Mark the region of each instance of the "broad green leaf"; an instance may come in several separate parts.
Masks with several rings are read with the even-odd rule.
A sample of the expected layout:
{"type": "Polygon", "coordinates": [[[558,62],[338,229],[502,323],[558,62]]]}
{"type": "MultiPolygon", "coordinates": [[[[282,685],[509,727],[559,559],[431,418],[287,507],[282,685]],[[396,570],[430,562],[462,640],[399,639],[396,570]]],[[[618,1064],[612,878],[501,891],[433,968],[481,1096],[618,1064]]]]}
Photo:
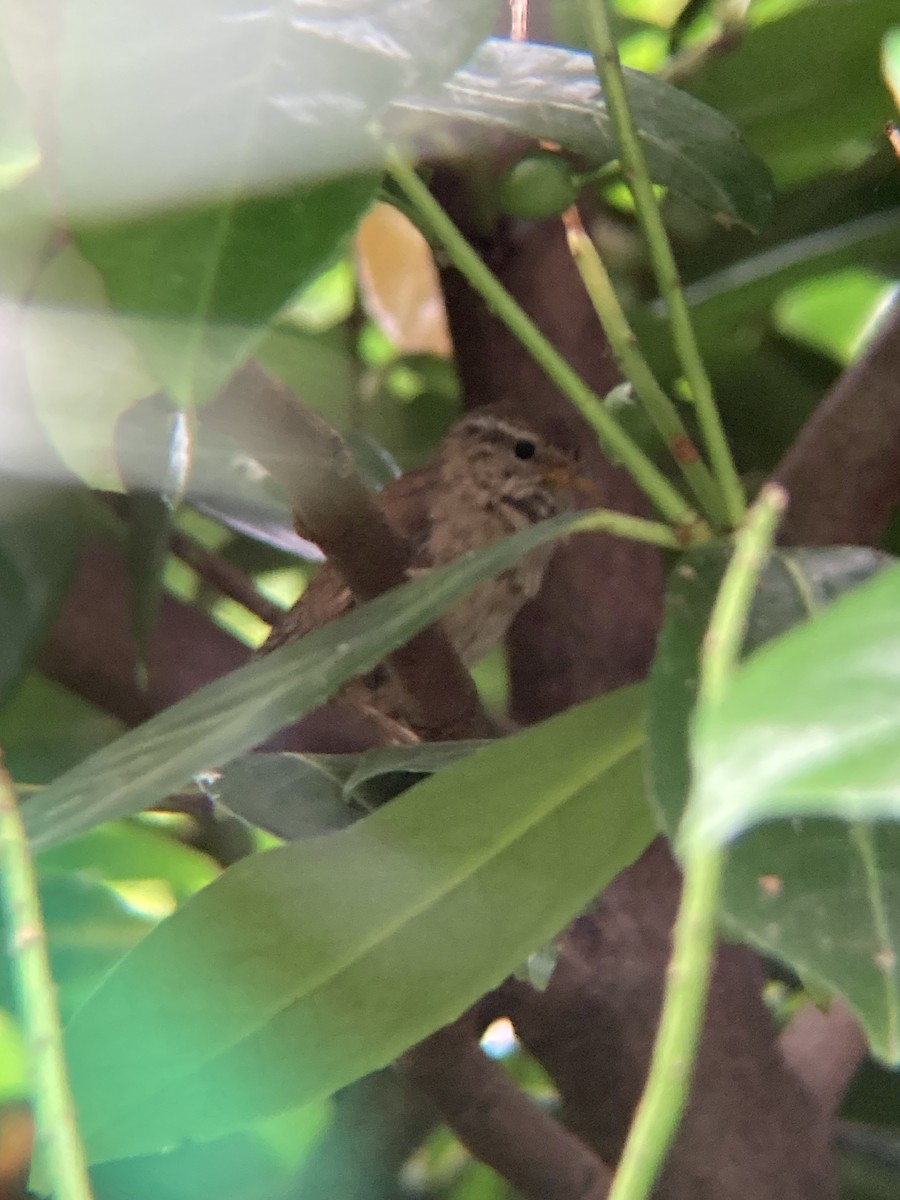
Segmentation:
{"type": "MultiPolygon", "coordinates": [[[[897,984],[890,942],[897,943],[900,931],[892,928],[898,907],[900,847],[896,825],[878,825],[868,829],[827,820],[794,818],[752,829],[729,848],[720,916],[728,932],[784,960],[819,989],[840,991],[862,1020],[875,1052],[891,1062],[900,1057],[897,1029],[897,984]]],[[[688,732],[696,695],[697,661],[710,610],[729,555],[726,547],[695,552],[673,573],[658,654],[651,677],[648,728],[648,770],[652,796],[671,833],[678,827],[689,785],[688,732]]],[[[880,569],[888,559],[874,551],[849,547],[820,550],[778,551],[766,570],[753,608],[746,646],[747,651],[774,637],[880,569]]],[[[787,679],[780,676],[770,696],[773,711],[787,679]]],[[[788,761],[793,743],[789,736],[781,744],[788,761]]],[[[773,738],[779,730],[773,719],[773,738]]]]}
{"type": "Polygon", "coordinates": [[[882,135],[886,117],[884,85],[879,72],[880,39],[897,18],[896,0],[834,0],[813,4],[745,32],[738,47],[718,61],[712,60],[689,86],[694,95],[733,119],[753,150],[767,162],[780,184],[791,185],[829,171],[849,168],[865,158],[882,135]]]}
{"type": "Polygon", "coordinates": [[[373,668],[387,653],[433,621],[479,583],[507,569],[526,551],[584,527],[589,517],[575,516],[549,520],[418,580],[414,580],[293,643],[218,680],[140,726],[60,778],[24,806],[23,817],[35,846],[42,847],[82,833],[102,822],[134,813],[175,791],[196,776],[217,769],[329,698],[343,683],[373,668]]]}
{"type": "Polygon", "coordinates": [[[204,791],[239,816],[277,836],[290,840],[330,832],[347,826],[373,808],[421,779],[467,756],[486,745],[481,740],[422,744],[401,748],[387,747],[357,754],[314,754],[280,753],[253,754],[234,761],[221,772],[213,772],[201,781],[204,791]]]}
{"type": "Polygon", "coordinates": [[[655,832],[641,790],[642,693],[632,687],[595,701],[490,747],[438,773],[353,827],[325,838],[292,843],[239,862],[154,931],[100,986],[68,1026],[67,1051],[83,1135],[94,1160],[134,1154],[190,1137],[210,1137],[261,1116],[320,1097],[380,1066],[464,1009],[555,933],[644,848],[655,832]]]}
{"type": "MultiPolygon", "coordinates": [[[[537,139],[547,139],[600,164],[618,157],[610,115],[601,93],[591,55],[561,48],[492,39],[479,49],[473,59],[444,85],[413,96],[403,96],[393,108],[394,119],[401,130],[427,139],[434,118],[439,118],[438,135],[446,140],[446,121],[463,121],[486,134],[501,127],[537,139]]],[[[764,165],[747,150],[734,126],[717,112],[651,75],[626,71],[630,102],[653,180],[674,189],[714,215],[755,228],[767,224],[772,212],[772,182],[764,165]]]]}
{"type": "Polygon", "coordinates": [[[77,517],[71,494],[44,489],[6,479],[0,480],[0,640],[0,704],[7,698],[31,663],[56,614],[74,570],[77,538],[77,517]]]}
{"type": "Polygon", "coordinates": [[[216,203],[125,220],[79,226],[75,232],[81,250],[100,272],[113,307],[128,318],[128,326],[159,383],[184,405],[212,398],[260,341],[270,321],[298,291],[343,252],[348,237],[377,194],[378,177],[370,174],[350,177],[270,196],[245,197],[237,193],[216,203]]]}
{"type": "MultiPolygon", "coordinates": [[[[166,208],[240,190],[258,193],[376,164],[378,154],[367,131],[370,121],[394,96],[424,78],[441,80],[464,62],[490,30],[499,13],[499,0],[352,0],[324,5],[317,0],[193,0],[188,5],[178,0],[72,0],[66,6],[60,69],[51,90],[41,76],[41,59],[28,60],[18,22],[9,21],[3,31],[33,97],[42,102],[58,125],[61,164],[71,209],[83,215],[166,208]]],[[[44,45],[57,43],[52,5],[44,19],[44,45]]]]}
{"type": "MultiPolygon", "coordinates": [[[[722,544],[702,548],[685,556],[672,573],[666,597],[666,614],[652,671],[648,723],[648,771],[652,797],[667,831],[674,836],[682,819],[690,784],[688,725],[696,699],[700,648],[721,580],[732,553],[728,545],[722,544]]],[[[868,578],[890,560],[887,556],[860,546],[822,549],[779,550],[772,555],[765,569],[750,614],[744,648],[746,654],[800,622],[844,592],[868,578]]]]}
{"type": "Polygon", "coordinates": [[[801,816],[836,817],[849,822],[900,818],[900,567],[894,566],[833,604],[815,618],[758,650],[736,673],[721,704],[698,710],[694,728],[695,788],[682,831],[685,838],[722,843],[761,821],[801,816]]]}
{"type": "Polygon", "coordinates": [[[92,1195],[97,1200],[114,1200],[126,1197],[130,1200],[209,1200],[212,1195],[218,1200],[245,1200],[249,1197],[264,1198],[287,1194],[291,1180],[269,1148],[248,1129],[205,1144],[183,1144],[160,1153],[100,1164],[91,1170],[92,1195]]]}
{"type": "Polygon", "coordinates": [[[722,915],[727,934],[748,941],[791,965],[816,994],[840,993],[860,1020],[874,1055],[896,1068],[900,1063],[900,972],[896,953],[900,940],[900,828],[897,824],[850,824],[830,819],[796,818],[750,829],[729,851],[722,915]]]}

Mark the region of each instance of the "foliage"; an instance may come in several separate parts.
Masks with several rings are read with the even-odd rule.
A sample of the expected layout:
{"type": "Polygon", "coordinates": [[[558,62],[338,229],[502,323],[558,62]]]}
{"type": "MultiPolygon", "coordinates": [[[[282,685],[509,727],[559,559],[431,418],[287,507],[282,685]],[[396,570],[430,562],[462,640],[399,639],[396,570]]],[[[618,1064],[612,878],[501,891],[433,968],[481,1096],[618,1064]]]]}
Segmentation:
{"type": "MultiPolygon", "coordinates": [[[[850,547],[774,553],[755,596],[743,662],[718,706],[696,710],[700,647],[732,548],[725,535],[671,560],[664,625],[645,703],[642,690],[620,690],[487,748],[429,746],[357,756],[249,756],[251,747],[323,700],[532,544],[572,530],[562,521],[380,599],[298,643],[224,677],[129,732],[39,673],[39,651],[71,587],[79,540],[110,539],[137,554],[131,620],[143,648],[173,587],[245,637],[250,627],[166,553],[172,532],[189,533],[265,586],[287,573],[289,591],[310,548],[292,530],[285,491],[203,414],[238,367],[259,360],[344,433],[364,475],[383,480],[432,449],[460,402],[452,362],[408,349],[368,294],[358,226],[378,196],[411,207],[382,173],[390,142],[401,151],[472,150],[481,222],[557,211],[578,191],[604,214],[593,233],[648,362],[694,436],[697,418],[618,161],[612,120],[571,4],[548,6],[563,48],[490,40],[500,6],[477,0],[357,0],[345,5],[75,1],[61,30],[42,7],[13,2],[0,15],[0,310],[11,334],[0,346],[5,393],[0,425],[0,740],[31,837],[71,1068],[97,1195],[133,1193],[133,1179],[207,1179],[216,1159],[240,1163],[215,1192],[242,1194],[248,1177],[275,1195],[329,1122],[328,1096],[443,1025],[552,938],[641,851],[652,835],[639,763],[659,826],[679,845],[728,845],[719,914],[725,930],[776,957],[817,997],[838,993],[855,1009],[882,1064],[900,1064],[896,569],[885,555],[850,547]],[[218,830],[230,821],[255,852],[233,864],[189,845],[193,817],[137,815],[183,789],[202,810],[201,784],[218,830]],[[489,164],[484,150],[500,132],[516,134],[533,164],[537,138],[554,143],[553,193],[510,200],[511,163],[489,164]],[[110,511],[91,490],[150,493],[153,508],[110,511]]],[[[884,134],[898,80],[895,0],[753,2],[736,38],[720,46],[717,5],[621,1],[617,25],[629,100],[684,283],[684,295],[736,462],[749,486],[772,470],[830,383],[865,347],[900,277],[900,168],[884,134]]],[[[851,1094],[852,1112],[883,1126],[900,1124],[897,1078],[872,1063],[851,1094]]],[[[501,1195],[497,1181],[463,1159],[448,1197],[501,1195]]],[[[8,978],[2,976],[0,1058],[18,1053],[8,978]]],[[[22,1095],[20,1072],[3,1075],[4,1097],[22,1095]]],[[[898,522],[882,550],[900,552],[898,522]]]]}

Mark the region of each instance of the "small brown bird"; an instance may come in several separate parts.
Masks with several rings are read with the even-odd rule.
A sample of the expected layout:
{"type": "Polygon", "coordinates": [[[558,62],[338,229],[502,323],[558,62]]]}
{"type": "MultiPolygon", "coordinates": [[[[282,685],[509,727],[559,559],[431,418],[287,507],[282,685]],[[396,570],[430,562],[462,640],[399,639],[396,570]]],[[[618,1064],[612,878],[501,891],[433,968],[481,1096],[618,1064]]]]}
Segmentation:
{"type": "MultiPolygon", "coordinates": [[[[578,474],[576,461],[518,420],[483,410],[463,418],[449,431],[432,460],[389,483],[376,499],[392,526],[409,543],[412,553],[411,576],[451,562],[467,551],[478,549],[547,518],[578,508],[578,493],[597,495],[597,485],[578,474]]],[[[537,593],[554,548],[550,545],[530,552],[511,569],[474,590],[444,617],[444,626],[464,664],[473,665],[500,640],[523,605],[537,593]]],[[[263,654],[328,622],[354,606],[354,597],[336,569],[326,564],[290,611],[279,621],[260,650],[263,654]]],[[[406,697],[385,662],[343,690],[342,698],[387,726],[395,736],[408,719],[406,697]]]]}

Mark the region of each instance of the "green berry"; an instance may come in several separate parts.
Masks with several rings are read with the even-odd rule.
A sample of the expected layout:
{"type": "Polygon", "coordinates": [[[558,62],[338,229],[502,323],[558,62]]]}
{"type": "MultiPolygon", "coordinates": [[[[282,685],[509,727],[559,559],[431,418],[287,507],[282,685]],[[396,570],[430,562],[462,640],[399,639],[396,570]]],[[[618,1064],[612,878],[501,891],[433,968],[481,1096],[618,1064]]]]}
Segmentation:
{"type": "Polygon", "coordinates": [[[499,196],[500,207],[505,213],[521,219],[536,220],[559,215],[575,202],[577,191],[571,177],[569,165],[559,154],[549,151],[538,151],[527,156],[514,165],[501,180],[499,196]]]}

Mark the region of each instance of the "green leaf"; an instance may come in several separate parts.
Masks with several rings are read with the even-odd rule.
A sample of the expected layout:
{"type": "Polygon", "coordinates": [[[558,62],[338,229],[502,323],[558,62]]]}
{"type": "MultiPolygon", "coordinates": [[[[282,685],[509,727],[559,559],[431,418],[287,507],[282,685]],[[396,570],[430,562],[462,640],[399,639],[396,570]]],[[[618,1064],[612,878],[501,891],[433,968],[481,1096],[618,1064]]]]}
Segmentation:
{"type": "Polygon", "coordinates": [[[812,3],[779,19],[745,30],[738,47],[718,61],[713,60],[690,86],[695,96],[731,117],[754,151],[768,163],[780,185],[792,185],[832,170],[846,170],[869,154],[877,138],[882,137],[886,117],[884,85],[878,73],[881,36],[897,18],[896,0],[833,0],[827,3],[812,3]]]}
{"type": "Polygon", "coordinates": [[[684,838],[723,843],[761,821],[799,816],[838,817],[848,822],[900,819],[900,567],[893,567],[841,599],[812,620],[757,651],[736,673],[721,704],[698,711],[694,728],[694,764],[696,783],[683,829],[684,838]]]}
{"type": "MultiPolygon", "coordinates": [[[[898,826],[850,827],[837,821],[793,818],[750,830],[729,849],[720,914],[728,933],[786,961],[820,990],[839,990],[861,1018],[875,1052],[893,1062],[900,1056],[896,978],[892,947],[900,938],[896,923],[900,840],[898,826]]],[[[689,784],[688,731],[696,694],[697,662],[709,615],[729,554],[724,545],[693,553],[673,574],[667,598],[666,615],[651,679],[648,724],[648,773],[652,797],[671,833],[678,827],[689,784]]],[[[752,650],[878,571],[887,557],[863,548],[780,551],[769,561],[752,612],[745,649],[752,650]]],[[[780,676],[770,695],[772,710],[789,679],[780,676]]],[[[781,744],[789,757],[792,742],[789,737],[781,744]]]]}
{"type": "Polygon", "coordinates": [[[188,780],[222,766],[328,699],[343,683],[371,669],[390,651],[432,622],[478,584],[510,567],[524,552],[576,530],[585,518],[576,515],[549,520],[397,589],[253,663],[218,680],[134,730],[60,778],[24,806],[22,815],[35,846],[49,845],[88,830],[100,822],[135,813],[182,787],[188,780]]]}
{"type": "Polygon", "coordinates": [[[295,839],[327,833],[349,826],[364,813],[412,786],[416,781],[466,757],[487,744],[482,741],[461,741],[442,743],[424,743],[407,747],[387,747],[357,754],[308,754],[286,753],[255,754],[241,758],[202,780],[203,790],[242,818],[283,839],[295,839]]]}
{"type": "MultiPolygon", "coordinates": [[[[490,30],[499,14],[499,0],[344,0],[339,5],[310,0],[260,4],[253,0],[143,0],[73,0],[67,5],[57,83],[49,98],[41,73],[47,65],[38,58],[25,86],[58,109],[48,122],[59,129],[59,153],[70,209],[81,216],[159,210],[215,196],[264,192],[376,165],[379,154],[368,131],[369,123],[394,96],[424,78],[442,80],[465,61],[490,30]]],[[[55,33],[52,14],[42,29],[21,30],[22,23],[9,23],[4,35],[17,52],[27,32],[49,44],[55,33]]]]}
{"type": "Polygon", "coordinates": [[[170,891],[174,902],[180,902],[213,880],[218,873],[218,867],[207,855],[156,830],[133,821],[109,823],[97,828],[82,837],[44,851],[37,859],[41,872],[53,871],[85,875],[112,887],[158,881],[170,891]]]}
{"type": "MultiPolygon", "coordinates": [[[[673,837],[678,829],[687,800],[690,781],[688,749],[688,726],[696,699],[700,649],[721,580],[731,555],[730,546],[720,543],[691,552],[674,568],[667,591],[665,617],[651,674],[648,719],[648,770],[651,794],[665,828],[673,837]]],[[[785,631],[880,569],[889,559],[883,554],[860,546],[819,549],[778,550],[769,558],[750,612],[744,648],[745,654],[785,631]]]]}
{"type": "Polygon", "coordinates": [[[881,51],[882,69],[883,77],[894,98],[896,105],[900,110],[900,26],[894,26],[885,33],[882,42],[881,51]]]}
{"type": "Polygon", "coordinates": [[[103,983],[70,1023],[66,1044],[82,1132],[94,1160],[138,1153],[189,1137],[209,1137],[266,1114],[320,1097],[375,1069],[456,1015],[555,933],[644,848],[654,833],[640,783],[641,691],[624,689],[492,746],[440,772],[353,827],[327,838],[292,843],[239,862],[150,935],[103,983]]]}
{"type": "MultiPolygon", "coordinates": [[[[615,136],[590,55],[561,48],[491,39],[445,84],[418,95],[401,97],[392,111],[399,129],[427,139],[436,117],[440,137],[447,139],[446,121],[464,121],[474,128],[482,125],[486,136],[498,128],[557,143],[599,164],[617,158],[615,136]]],[[[772,182],[764,165],[746,148],[734,126],[720,114],[653,76],[626,70],[629,99],[653,181],[672,188],[711,213],[758,228],[769,222],[773,201],[772,182]]]]}
{"type": "MultiPolygon", "coordinates": [[[[868,214],[846,223],[787,240],[692,283],[684,291],[704,354],[720,371],[729,369],[737,356],[746,357],[759,350],[760,328],[764,326],[770,309],[787,289],[814,281],[827,274],[870,263],[876,269],[889,270],[892,263],[900,267],[900,209],[868,214]],[[742,327],[739,345],[733,345],[736,327],[742,327]]],[[[669,374],[678,373],[666,333],[665,309],[658,303],[651,307],[652,318],[635,313],[635,322],[643,341],[650,343],[655,364],[669,374]]]]}
{"type": "Polygon", "coordinates": [[[773,314],[774,322],[780,332],[829,356],[843,367],[849,366],[871,340],[898,292],[897,284],[869,271],[855,268],[824,275],[788,290],[777,301],[773,314]]]}
{"type": "Polygon", "coordinates": [[[77,514],[70,495],[7,479],[0,481],[0,661],[0,704],[7,698],[31,663],[62,602],[74,569],[77,540],[77,514]]]}
{"type": "MultiPolygon", "coordinates": [[[[280,838],[294,840],[333,832],[353,824],[355,815],[346,802],[340,766],[343,759],[355,760],[357,756],[308,755],[283,753],[247,755],[231,763],[221,772],[211,772],[199,781],[205,792],[238,816],[280,838]]],[[[352,769],[352,762],[342,763],[346,771],[352,769]]]]}
{"type": "Polygon", "coordinates": [[[122,723],[38,672],[31,672],[0,714],[0,745],[3,749],[3,761],[13,778],[31,785],[46,784],[122,734],[122,723]],[[53,738],[47,738],[47,729],[53,729],[53,738]]]}
{"type": "Polygon", "coordinates": [[[295,293],[339,256],[356,224],[377,195],[378,177],[369,173],[263,198],[235,195],[219,203],[75,229],[79,247],[100,272],[113,307],[129,318],[128,326],[160,384],[184,405],[212,397],[261,339],[270,321],[295,293]]]}

